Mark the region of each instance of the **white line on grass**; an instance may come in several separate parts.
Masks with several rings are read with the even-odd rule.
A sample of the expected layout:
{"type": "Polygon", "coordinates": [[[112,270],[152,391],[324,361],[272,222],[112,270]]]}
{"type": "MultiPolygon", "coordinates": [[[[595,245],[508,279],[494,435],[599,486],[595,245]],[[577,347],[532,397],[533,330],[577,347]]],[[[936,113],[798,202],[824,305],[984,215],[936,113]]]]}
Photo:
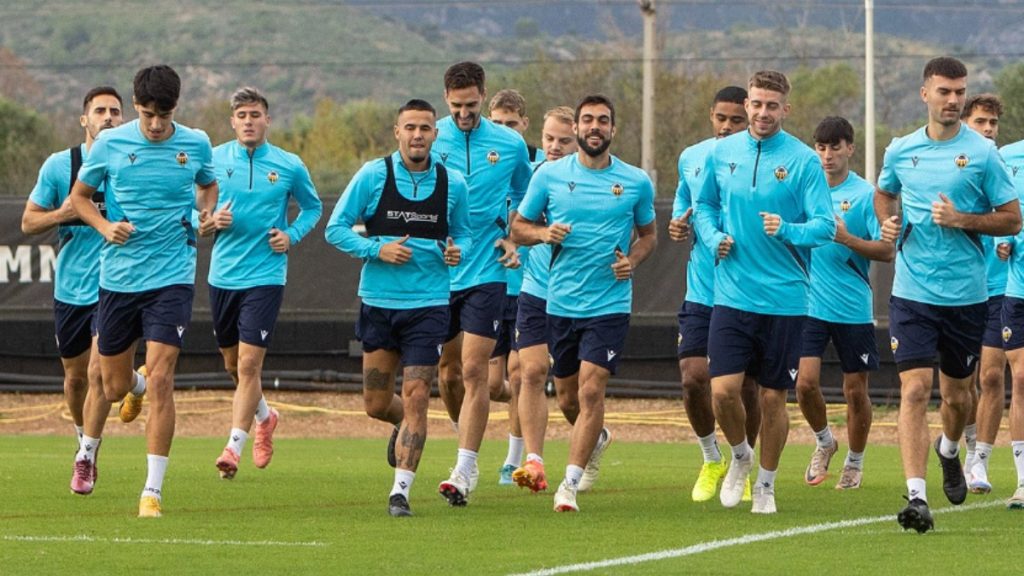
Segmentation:
{"type": "MultiPolygon", "coordinates": [[[[895,521],[895,515],[886,515],[823,523],[758,534],[750,534],[733,538],[704,542],[685,547],[643,554],[549,568],[516,574],[510,576],[550,576],[627,565],[633,565],[660,560],[690,556],[729,547],[828,531],[885,522],[895,521]]],[[[1003,501],[992,501],[963,506],[949,507],[932,511],[935,515],[953,512],[961,512],[1003,505],[1003,501]]]]}
{"type": "Polygon", "coordinates": [[[127,544],[153,544],[176,545],[215,546],[301,547],[325,547],[326,543],[314,541],[308,542],[271,541],[267,540],[259,541],[225,540],[175,539],[145,539],[125,537],[105,538],[85,535],[63,536],[32,536],[6,535],[1,538],[5,541],[20,542],[77,542],[127,544]]]}

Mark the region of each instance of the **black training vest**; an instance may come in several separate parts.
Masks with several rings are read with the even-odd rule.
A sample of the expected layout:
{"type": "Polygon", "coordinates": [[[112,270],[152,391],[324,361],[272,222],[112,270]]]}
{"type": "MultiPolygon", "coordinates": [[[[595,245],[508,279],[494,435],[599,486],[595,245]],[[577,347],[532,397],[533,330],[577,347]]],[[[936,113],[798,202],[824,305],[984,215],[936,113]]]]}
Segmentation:
{"type": "MultiPolygon", "coordinates": [[[[83,158],[80,146],[75,146],[69,149],[71,157],[71,168],[68,192],[70,194],[77,180],[77,176],[83,163],[83,158]]],[[[107,212],[105,204],[105,193],[100,190],[96,190],[92,196],[92,200],[103,217],[106,218],[107,212]]],[[[62,224],[62,226],[82,226],[86,225],[81,219],[75,219],[62,224]]]]}
{"type": "Polygon", "coordinates": [[[368,237],[408,235],[412,237],[438,240],[444,242],[448,236],[448,222],[447,218],[448,200],[448,178],[445,166],[433,162],[436,172],[435,188],[430,196],[421,201],[410,200],[401,195],[397,187],[391,155],[384,158],[387,170],[386,180],[375,214],[364,222],[368,237]]]}

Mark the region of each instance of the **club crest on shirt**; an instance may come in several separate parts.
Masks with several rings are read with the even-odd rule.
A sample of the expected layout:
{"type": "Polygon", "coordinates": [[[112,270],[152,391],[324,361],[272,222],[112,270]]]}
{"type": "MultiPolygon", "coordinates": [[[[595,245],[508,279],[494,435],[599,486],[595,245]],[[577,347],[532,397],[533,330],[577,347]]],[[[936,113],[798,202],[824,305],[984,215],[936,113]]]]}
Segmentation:
{"type": "Polygon", "coordinates": [[[844,213],[848,212],[851,208],[851,202],[848,200],[843,200],[840,204],[840,210],[844,213]]]}
{"type": "Polygon", "coordinates": [[[1002,330],[1002,338],[1004,342],[1009,342],[1012,336],[1012,331],[1009,326],[1004,326],[1002,330]]]}
{"type": "Polygon", "coordinates": [[[899,341],[896,337],[891,337],[890,342],[891,351],[896,352],[899,346],[899,341]]]}
{"type": "Polygon", "coordinates": [[[272,184],[277,184],[275,183],[279,180],[279,176],[277,172],[272,170],[268,173],[267,177],[268,181],[272,184]]]}
{"type": "Polygon", "coordinates": [[[128,156],[128,158],[131,164],[133,165],[137,158],[137,155],[134,153],[130,153],[128,156]]]}
{"type": "Polygon", "coordinates": [[[788,170],[783,166],[779,166],[774,170],[774,175],[779,182],[782,182],[788,175],[788,170]]]}
{"type": "Polygon", "coordinates": [[[918,167],[917,166],[919,162],[919,157],[915,156],[914,155],[911,159],[914,167],[918,167]]]}
{"type": "Polygon", "coordinates": [[[487,156],[487,160],[491,165],[495,165],[500,159],[500,155],[493,149],[488,152],[487,156]]]}
{"type": "Polygon", "coordinates": [[[229,179],[231,178],[234,172],[235,171],[231,168],[226,169],[226,173],[229,179]]]}
{"type": "Polygon", "coordinates": [[[964,154],[959,154],[955,159],[955,163],[958,168],[962,169],[967,166],[969,162],[969,158],[964,154]]]}
{"type": "Polygon", "coordinates": [[[176,154],[176,159],[179,165],[184,166],[188,163],[189,158],[187,154],[183,151],[179,151],[177,155],[176,154]]]}
{"type": "Polygon", "coordinates": [[[611,188],[611,192],[616,196],[621,196],[624,190],[623,186],[619,183],[615,183],[611,188]]]}

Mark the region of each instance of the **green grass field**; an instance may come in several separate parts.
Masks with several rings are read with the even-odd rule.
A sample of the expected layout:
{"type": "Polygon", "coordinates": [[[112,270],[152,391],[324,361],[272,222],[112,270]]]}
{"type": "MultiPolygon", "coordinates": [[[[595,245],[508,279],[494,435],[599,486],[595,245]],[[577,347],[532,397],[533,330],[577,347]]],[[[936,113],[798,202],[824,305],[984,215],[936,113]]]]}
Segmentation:
{"type": "MultiPolygon", "coordinates": [[[[503,443],[488,442],[483,449],[481,485],[465,509],[450,509],[435,492],[454,456],[454,440],[430,441],[411,496],[414,518],[391,519],[385,510],[393,473],[384,460],[385,440],[278,440],[274,463],[264,471],[253,469],[247,453],[235,481],[220,480],[212,463],[222,448],[222,439],[176,439],[164,489],[164,518],[142,520],[135,518],[138,495],[145,477],[144,440],[140,437],[110,437],[100,455],[100,478],[93,496],[81,497],[68,492],[73,443],[70,437],[0,436],[0,574],[441,574],[522,574],[542,569],[675,550],[677,557],[594,568],[589,574],[996,574],[1019,574],[1023,513],[1007,511],[1001,502],[1012,492],[1015,476],[1008,448],[997,448],[992,459],[993,495],[971,496],[958,513],[947,513],[936,460],[931,457],[929,493],[937,528],[924,536],[903,532],[892,517],[902,506],[903,481],[896,447],[869,447],[864,488],[844,494],[833,490],[834,478],[817,488],[803,486],[801,476],[812,447],[793,445],[786,450],[777,485],[778,514],[767,518],[751,515],[747,504],[726,511],[716,501],[695,505],[688,496],[700,453],[695,445],[614,443],[607,453],[600,480],[592,492],[579,496],[581,514],[552,513],[552,494],[532,495],[520,489],[496,486],[497,470],[505,453],[503,443]],[[858,525],[779,532],[846,520],[863,522],[858,525]],[[752,536],[770,534],[775,537],[755,542],[752,536]]],[[[560,479],[566,453],[565,443],[550,443],[546,460],[553,484],[560,479]]]]}

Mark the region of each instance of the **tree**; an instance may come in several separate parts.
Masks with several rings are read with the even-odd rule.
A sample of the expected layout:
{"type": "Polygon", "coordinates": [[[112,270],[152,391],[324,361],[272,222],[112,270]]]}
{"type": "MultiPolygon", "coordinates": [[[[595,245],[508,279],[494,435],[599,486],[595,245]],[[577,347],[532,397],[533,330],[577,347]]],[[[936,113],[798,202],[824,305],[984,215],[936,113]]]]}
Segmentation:
{"type": "Polygon", "coordinates": [[[1000,134],[999,139],[1001,143],[1011,143],[1024,139],[1024,63],[1018,63],[1004,68],[996,78],[995,83],[1004,107],[1003,115],[999,118],[1000,134]]]}
{"type": "Polygon", "coordinates": [[[4,177],[3,195],[27,196],[34,185],[38,171],[44,161],[57,147],[52,127],[46,120],[37,113],[18,104],[0,97],[0,172],[4,177]]]}

